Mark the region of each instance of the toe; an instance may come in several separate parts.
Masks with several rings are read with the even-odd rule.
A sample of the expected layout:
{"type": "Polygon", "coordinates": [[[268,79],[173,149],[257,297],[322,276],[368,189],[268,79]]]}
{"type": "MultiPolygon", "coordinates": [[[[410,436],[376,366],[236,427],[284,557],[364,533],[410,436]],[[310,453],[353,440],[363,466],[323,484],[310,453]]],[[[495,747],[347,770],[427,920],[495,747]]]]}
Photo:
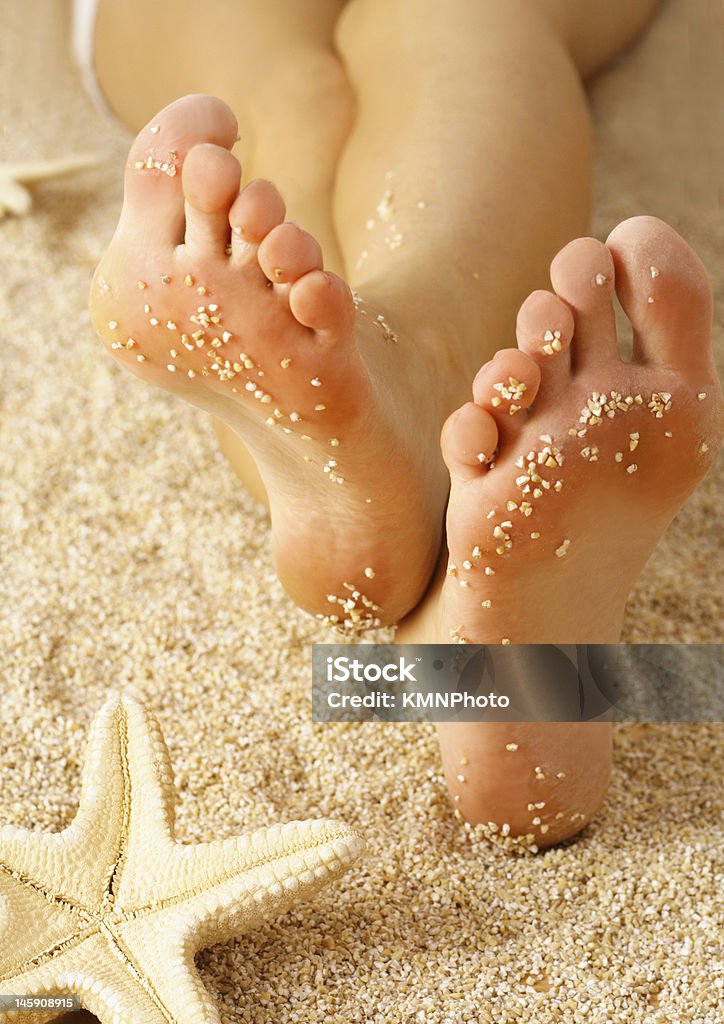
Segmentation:
{"type": "Polygon", "coordinates": [[[707,273],[699,257],[669,225],[654,217],[640,216],[625,221],[616,227],[606,241],[614,260],[616,275],[616,290],[623,308],[632,323],[634,331],[634,358],[641,361],[679,366],[709,366],[711,358],[710,340],[712,313],[712,295],[707,273]]]}
{"type": "Polygon", "coordinates": [[[235,255],[247,256],[251,247],[259,245],[269,232],[284,221],[286,210],[285,204],[281,195],[272,183],[263,179],[256,179],[248,184],[239,195],[232,206],[229,217],[232,233],[232,243],[235,255]]]}
{"type": "Polygon", "coordinates": [[[335,274],[318,270],[313,270],[295,281],[290,290],[290,308],[295,318],[304,325],[328,336],[333,340],[342,335],[350,335],[355,316],[355,310],[351,291],[345,282],[335,274]]]}
{"type": "Polygon", "coordinates": [[[602,243],[592,238],[580,238],[571,242],[558,253],[551,265],[550,277],[555,291],[570,307],[575,317],[575,332],[571,355],[574,368],[584,365],[589,366],[608,361],[617,354],[616,328],[612,299],[614,283],[614,267],[611,254],[602,243]]]}
{"type": "Polygon", "coordinates": [[[497,352],[495,356],[479,370],[473,383],[473,395],[476,403],[495,416],[500,427],[507,427],[510,420],[519,412],[529,407],[534,401],[541,379],[541,371],[536,362],[528,355],[518,349],[504,349],[497,352]]]}
{"type": "Polygon", "coordinates": [[[186,233],[185,242],[189,249],[207,255],[214,253],[222,256],[230,236],[229,210],[238,194],[241,172],[239,161],[226,149],[212,144],[199,144],[189,151],[183,169],[183,187],[185,198],[186,233]]]}
{"type": "Polygon", "coordinates": [[[258,254],[259,264],[267,278],[275,284],[287,284],[314,270],[321,270],[323,266],[322,250],[316,240],[308,233],[293,223],[284,223],[272,229],[259,246],[258,254]]]}
{"type": "Polygon", "coordinates": [[[523,303],[518,313],[516,331],[519,348],[538,362],[547,380],[552,375],[566,375],[570,368],[569,348],[574,329],[574,320],[570,309],[558,296],[546,291],[539,290],[532,293],[523,303]]]}
{"type": "Polygon", "coordinates": [[[498,443],[498,432],[496,423],[492,416],[477,404],[468,402],[449,416],[442,429],[441,444],[442,453],[453,483],[478,478],[484,470],[485,463],[490,461],[498,443]]]}
{"type": "Polygon", "coordinates": [[[154,248],[160,244],[175,245],[182,242],[184,230],[184,206],[180,172],[189,151],[200,142],[209,142],[230,150],[237,136],[237,123],[234,114],[226,104],[212,96],[192,95],[179,99],[165,108],[139,133],[131,147],[125,173],[124,202],[119,227],[120,232],[130,232],[143,243],[144,236],[154,248]]]}

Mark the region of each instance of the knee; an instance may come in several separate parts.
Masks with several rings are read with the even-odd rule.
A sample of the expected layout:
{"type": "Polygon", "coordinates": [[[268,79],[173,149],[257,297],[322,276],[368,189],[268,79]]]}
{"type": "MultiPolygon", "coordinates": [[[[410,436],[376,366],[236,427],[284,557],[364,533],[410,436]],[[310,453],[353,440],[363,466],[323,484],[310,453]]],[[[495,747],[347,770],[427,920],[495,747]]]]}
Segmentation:
{"type": "MultiPolygon", "coordinates": [[[[427,9],[432,0],[348,0],[336,24],[335,33],[335,43],[338,50],[344,57],[347,65],[355,66],[372,58],[387,59],[391,50],[399,56],[414,36],[415,44],[423,43],[425,37],[419,31],[411,32],[411,25],[434,25],[433,16],[437,11],[427,9]]],[[[436,5],[438,14],[440,8],[436,5]]]]}
{"type": "Polygon", "coordinates": [[[301,47],[297,52],[289,53],[279,65],[268,68],[268,87],[259,91],[258,101],[252,113],[259,129],[272,120],[276,123],[286,118],[289,122],[310,124],[347,136],[354,114],[354,95],[342,62],[333,52],[301,47]]]}

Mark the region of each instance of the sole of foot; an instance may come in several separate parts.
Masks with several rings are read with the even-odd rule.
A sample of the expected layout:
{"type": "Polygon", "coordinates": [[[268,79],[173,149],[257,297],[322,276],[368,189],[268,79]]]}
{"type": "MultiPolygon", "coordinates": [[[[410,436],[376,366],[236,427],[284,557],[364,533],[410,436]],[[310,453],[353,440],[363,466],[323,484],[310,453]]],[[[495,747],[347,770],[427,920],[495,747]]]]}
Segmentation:
{"type": "MultiPolygon", "coordinates": [[[[636,217],[620,224],[605,242],[581,238],[561,250],[550,267],[554,292],[535,291],[522,305],[517,322],[518,349],[502,350],[476,374],[472,401],[453,413],[443,428],[442,449],[452,479],[447,524],[449,560],[438,611],[438,642],[575,644],[617,642],[627,596],[662,533],[712,465],[722,437],[722,398],[711,351],[712,297],[707,275],[698,257],[671,227],[653,217],[636,217]],[[619,354],[613,303],[614,289],[633,328],[633,359],[626,363],[619,354]]],[[[446,776],[459,813],[498,836],[523,837],[536,846],[551,845],[584,827],[603,799],[610,770],[610,726],[605,723],[528,725],[509,726],[488,724],[439,726],[446,776]]]]}
{"type": "MultiPolygon", "coordinates": [[[[225,104],[209,96],[187,96],[164,109],[137,135],[126,166],[124,204],[116,233],[96,272],[91,292],[91,314],[100,337],[120,366],[214,415],[237,433],[252,454],[269,496],[274,558],[282,583],[296,602],[343,632],[358,634],[371,627],[396,621],[420,599],[439,553],[447,480],[442,461],[428,458],[437,431],[434,411],[426,429],[413,388],[403,395],[385,385],[395,339],[384,329],[385,315],[358,317],[353,295],[343,279],[324,270],[321,249],[313,237],[285,218],[285,203],[272,183],[256,179],[240,190],[241,167],[230,151],[237,138],[236,118],[225,104]]],[[[420,390],[428,387],[420,368],[420,390]]]]}

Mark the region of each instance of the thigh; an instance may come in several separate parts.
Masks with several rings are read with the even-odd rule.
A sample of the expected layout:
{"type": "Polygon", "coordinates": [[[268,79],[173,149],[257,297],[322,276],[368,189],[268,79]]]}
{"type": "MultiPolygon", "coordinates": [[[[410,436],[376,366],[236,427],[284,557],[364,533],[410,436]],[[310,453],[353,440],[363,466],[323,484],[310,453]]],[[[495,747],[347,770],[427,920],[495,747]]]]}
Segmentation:
{"type": "Polygon", "coordinates": [[[606,0],[605,4],[597,0],[528,0],[543,13],[566,44],[580,73],[584,78],[593,74],[630,43],[645,26],[663,0],[606,0]]]}
{"type": "Polygon", "coordinates": [[[191,92],[215,93],[235,107],[243,134],[252,135],[255,109],[261,109],[265,98],[276,89],[288,88],[288,64],[306,58],[311,71],[312,55],[332,58],[332,32],[346,0],[233,0],[205,0],[201,8],[196,0],[124,0],[100,0],[96,18],[93,61],[100,86],[108,104],[131,130],[139,130],[156,111],[179,96],[191,92]]]}

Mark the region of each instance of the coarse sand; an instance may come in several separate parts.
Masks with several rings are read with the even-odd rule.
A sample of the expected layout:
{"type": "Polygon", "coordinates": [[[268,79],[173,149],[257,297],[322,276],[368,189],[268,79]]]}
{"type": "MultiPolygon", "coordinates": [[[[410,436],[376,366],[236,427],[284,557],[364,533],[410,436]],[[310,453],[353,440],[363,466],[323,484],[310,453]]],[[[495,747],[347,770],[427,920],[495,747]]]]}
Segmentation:
{"type": "MultiPolygon", "coordinates": [[[[329,636],[288,601],[272,573],[265,516],[231,477],[204,415],[120,371],[96,344],[85,305],[90,278],[118,216],[127,133],[93,110],[66,55],[65,4],[54,0],[0,0],[0,160],[36,159],[93,149],[104,156],[100,169],[37,186],[32,215],[0,222],[0,392],[3,400],[0,457],[0,821],[50,831],[68,825],[77,807],[79,771],[88,724],[111,687],[144,697],[161,720],[177,773],[179,836],[190,842],[225,836],[275,820],[335,815],[360,829],[369,852],[336,887],[247,937],[203,952],[197,962],[226,1022],[517,1022],[716,1023],[721,999],[722,733],[719,725],[619,726],[614,777],[605,808],[578,841],[537,856],[508,856],[456,822],[447,799],[432,726],[313,724],[310,720],[310,643],[329,636]]],[[[717,343],[723,356],[724,216],[715,188],[724,158],[724,135],[713,130],[712,106],[723,93],[714,4],[671,0],[643,40],[590,86],[599,139],[594,234],[602,238],[617,221],[635,213],[654,213],[671,222],[700,252],[718,291],[717,343]]],[[[720,472],[711,476],[670,528],[630,600],[624,640],[716,642],[721,619],[720,472]]]]}

